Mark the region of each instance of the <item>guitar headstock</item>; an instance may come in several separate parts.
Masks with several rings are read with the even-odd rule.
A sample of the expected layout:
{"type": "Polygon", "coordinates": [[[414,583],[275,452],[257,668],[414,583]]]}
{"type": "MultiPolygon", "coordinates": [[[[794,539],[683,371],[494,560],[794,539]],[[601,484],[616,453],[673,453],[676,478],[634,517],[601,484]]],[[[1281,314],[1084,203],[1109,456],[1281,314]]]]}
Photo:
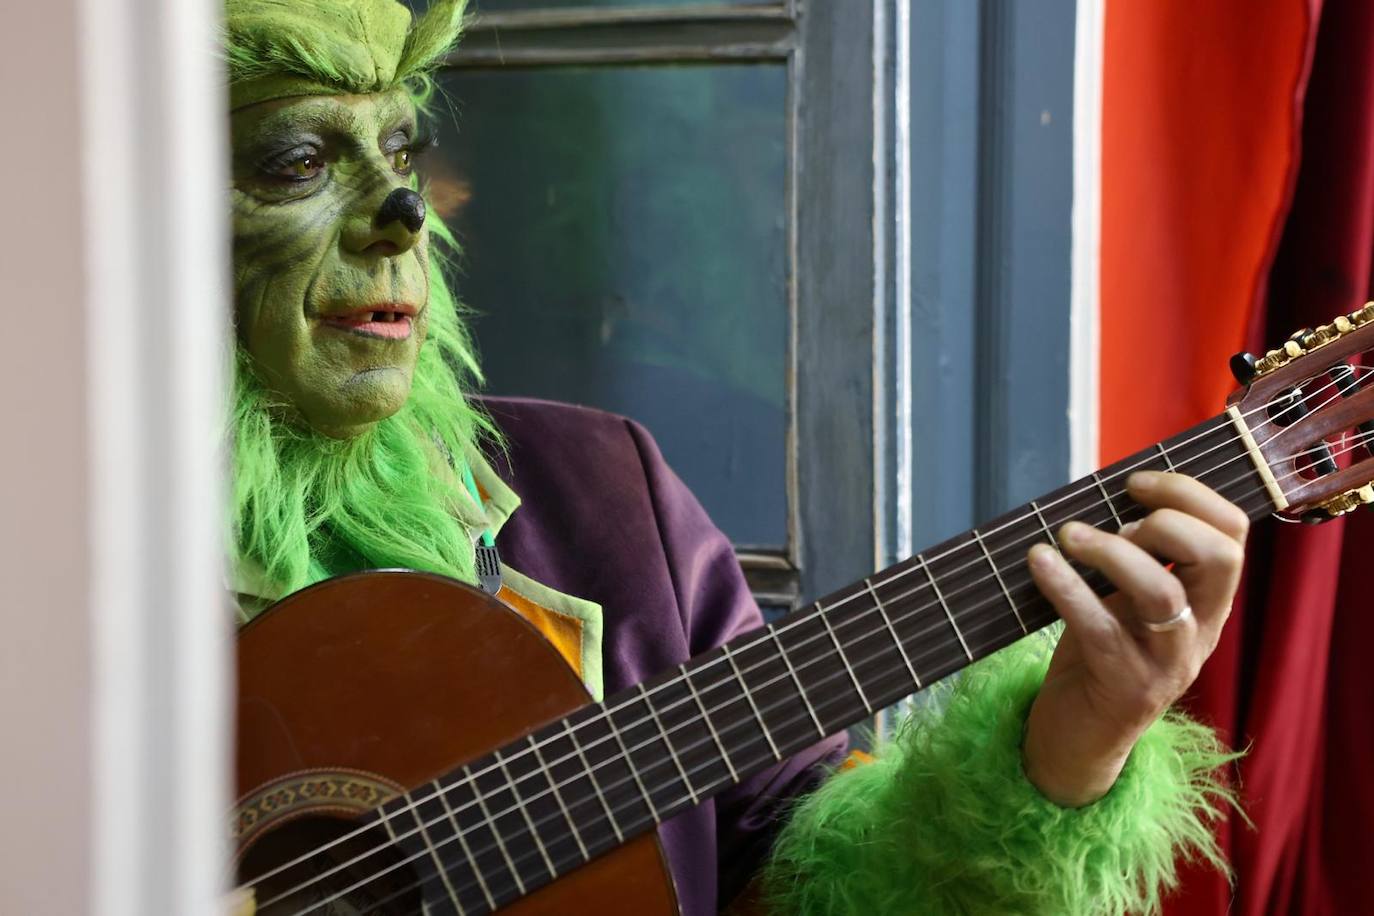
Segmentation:
{"type": "Polygon", "coordinates": [[[1277,508],[1304,521],[1320,522],[1374,502],[1374,372],[1361,357],[1374,350],[1374,302],[1319,328],[1300,331],[1282,346],[1258,358],[1242,353],[1232,359],[1232,370],[1246,387],[1233,394],[1228,403],[1233,417],[1239,417],[1250,434],[1249,446],[1268,469],[1265,482],[1277,508]]]}

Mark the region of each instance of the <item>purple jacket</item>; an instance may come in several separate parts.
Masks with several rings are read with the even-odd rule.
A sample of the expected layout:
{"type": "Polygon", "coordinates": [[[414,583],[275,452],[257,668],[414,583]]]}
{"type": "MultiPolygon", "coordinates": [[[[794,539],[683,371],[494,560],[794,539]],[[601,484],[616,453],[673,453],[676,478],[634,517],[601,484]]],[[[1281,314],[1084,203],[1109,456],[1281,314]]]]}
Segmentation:
{"type": "MultiPolygon", "coordinates": [[[[597,410],[528,399],[487,398],[483,403],[507,439],[508,453],[490,456],[491,465],[523,502],[497,535],[502,558],[517,570],[554,589],[601,604],[603,611],[603,679],[607,697],[763,624],[730,545],[680,479],[669,469],[648,431],[633,421],[597,410]]],[[[766,856],[787,803],[813,788],[824,773],[822,764],[837,765],[844,756],[845,738],[835,735],[660,825],[659,832],[685,916],[716,914],[746,886],[766,856]]]]}

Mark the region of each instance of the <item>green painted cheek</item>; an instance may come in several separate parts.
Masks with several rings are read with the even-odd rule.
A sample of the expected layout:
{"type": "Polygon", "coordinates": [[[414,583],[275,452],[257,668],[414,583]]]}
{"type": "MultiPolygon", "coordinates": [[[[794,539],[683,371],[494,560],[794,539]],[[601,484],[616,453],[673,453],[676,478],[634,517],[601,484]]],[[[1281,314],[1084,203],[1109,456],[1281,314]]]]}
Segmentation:
{"type": "Polygon", "coordinates": [[[424,235],[412,249],[397,257],[370,257],[342,250],[341,232],[351,212],[358,209],[358,184],[340,180],[307,199],[268,205],[236,191],[234,211],[234,268],[238,333],[265,384],[293,406],[306,424],[329,435],[348,437],[399,411],[409,394],[415,365],[428,323],[424,312],[413,321],[409,340],[384,342],[360,338],[321,324],[319,317],[370,304],[404,302],[423,309],[428,301],[428,245],[424,235]]]}

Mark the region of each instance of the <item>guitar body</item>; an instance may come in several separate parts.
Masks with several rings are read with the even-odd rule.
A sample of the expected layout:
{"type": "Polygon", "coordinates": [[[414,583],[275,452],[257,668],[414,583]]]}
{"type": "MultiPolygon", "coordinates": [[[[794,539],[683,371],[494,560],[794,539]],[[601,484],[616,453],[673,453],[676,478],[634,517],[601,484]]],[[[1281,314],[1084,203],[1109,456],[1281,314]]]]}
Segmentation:
{"type": "MultiPolygon", "coordinates": [[[[278,902],[267,902],[301,882],[300,866],[257,884],[261,914],[329,913],[412,914],[457,911],[414,888],[421,878],[402,854],[372,852],[387,845],[383,827],[356,836],[357,819],[398,792],[416,788],[591,701],[578,677],[537,630],[495,598],[446,578],[416,573],[382,572],[353,575],[319,584],[283,600],[244,628],[238,639],[237,790],[234,830],[240,881],[249,881],[320,846],[332,843],[326,855],[314,857],[317,874],[364,854],[365,860],[278,902]],[[382,861],[392,866],[388,888],[372,888],[370,898],[322,901],[378,870],[382,861]]],[[[584,913],[665,916],[678,912],[674,892],[655,834],[649,833],[595,860],[501,910],[519,916],[584,913]]]]}

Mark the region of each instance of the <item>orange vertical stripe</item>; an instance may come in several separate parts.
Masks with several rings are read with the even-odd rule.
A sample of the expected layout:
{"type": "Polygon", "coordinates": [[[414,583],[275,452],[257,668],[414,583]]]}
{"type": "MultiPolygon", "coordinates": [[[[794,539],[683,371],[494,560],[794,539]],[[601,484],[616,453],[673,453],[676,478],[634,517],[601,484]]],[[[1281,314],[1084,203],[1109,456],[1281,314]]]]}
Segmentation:
{"type": "Polygon", "coordinates": [[[1110,462],[1220,411],[1233,385],[1226,365],[1230,356],[1243,347],[1289,197],[1300,135],[1297,100],[1307,69],[1308,35],[1319,0],[1188,0],[1113,0],[1106,5],[1103,122],[1101,258],[1101,459],[1110,462]]]}

